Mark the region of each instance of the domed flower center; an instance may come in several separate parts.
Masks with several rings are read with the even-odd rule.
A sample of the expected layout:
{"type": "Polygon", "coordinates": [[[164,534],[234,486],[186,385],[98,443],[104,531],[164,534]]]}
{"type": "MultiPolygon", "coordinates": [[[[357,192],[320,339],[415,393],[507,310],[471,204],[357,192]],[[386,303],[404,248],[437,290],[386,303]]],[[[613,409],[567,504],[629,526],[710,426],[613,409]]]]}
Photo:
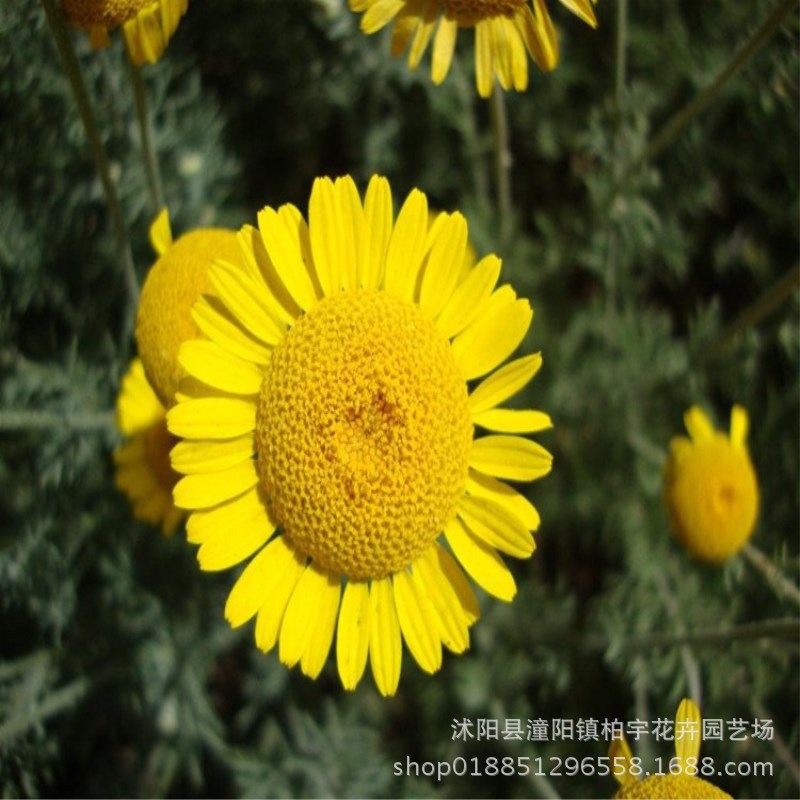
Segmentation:
{"type": "Polygon", "coordinates": [[[275,516],[295,545],[322,567],[355,579],[382,578],[410,564],[431,544],[451,516],[464,489],[472,434],[466,387],[445,337],[413,306],[384,293],[363,290],[327,297],[297,322],[274,351],[262,389],[257,414],[256,437],[259,472],[275,516]]]}
{"type": "Polygon", "coordinates": [[[710,783],[698,777],[684,774],[677,775],[651,776],[630,784],[619,790],[614,797],[632,800],[645,800],[661,798],[673,798],[677,800],[684,798],[698,800],[708,799],[709,800],[731,798],[729,794],[710,783]]]}
{"type": "Polygon", "coordinates": [[[162,419],[149,427],[143,434],[145,453],[147,464],[161,488],[170,493],[181,476],[171,468],[170,452],[179,440],[168,432],[165,419],[162,419]]]}
{"type": "Polygon", "coordinates": [[[503,15],[512,16],[527,5],[528,0],[439,0],[444,8],[445,13],[457,19],[472,19],[476,20],[503,15]]]}
{"type": "Polygon", "coordinates": [[[74,25],[82,27],[101,26],[110,29],[114,28],[135,17],[142,10],[148,6],[153,4],[154,0],[62,0],[63,9],[66,16],[74,25]]]}

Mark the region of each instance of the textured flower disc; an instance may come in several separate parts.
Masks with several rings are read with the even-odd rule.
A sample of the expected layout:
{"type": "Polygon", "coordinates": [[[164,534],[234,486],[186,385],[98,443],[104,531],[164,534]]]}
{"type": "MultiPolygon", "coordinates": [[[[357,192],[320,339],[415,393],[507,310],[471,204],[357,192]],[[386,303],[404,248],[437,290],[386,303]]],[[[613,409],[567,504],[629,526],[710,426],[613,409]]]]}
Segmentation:
{"type": "Polygon", "coordinates": [[[696,776],[681,774],[675,775],[651,776],[622,788],[615,794],[615,798],[637,799],[690,800],[701,800],[719,798],[732,798],[729,794],[710,783],[696,776]]]}
{"type": "Polygon", "coordinates": [[[172,451],[172,466],[184,476],[174,488],[175,504],[192,512],[186,528],[203,570],[225,569],[249,559],[226,604],[225,615],[234,627],[256,617],[255,640],[265,653],[278,644],[281,661],[313,678],[322,670],[335,636],[338,670],[345,689],[355,688],[369,661],[380,693],[393,695],[399,682],[403,640],[422,669],[432,673],[441,667],[443,646],[457,654],[469,647],[469,629],[480,613],[464,571],[493,596],[510,602],[517,588],[499,553],[525,558],[533,553],[538,514],[528,500],[500,479],[531,481],[548,474],[553,459],[545,449],[521,435],[549,428],[551,419],[541,411],[500,407],[530,381],[542,363],[538,353],[501,366],[521,342],[532,320],[531,307],[506,285],[495,289],[501,266],[495,256],[467,263],[467,225],[463,215],[442,213],[431,224],[425,194],[412,190],[395,219],[388,181],[374,176],[363,200],[349,178],[316,180],[310,198],[308,224],[293,205],[259,212],[257,229],[247,225],[239,232],[240,260],[215,262],[208,274],[216,298],[200,298],[191,312],[205,338],[183,343],[178,360],[190,376],[168,416],[169,431],[183,439],[172,451]],[[494,432],[473,439],[475,427],[494,432]]]}
{"type": "Polygon", "coordinates": [[[195,338],[199,335],[199,330],[191,315],[192,306],[201,294],[210,291],[208,269],[215,258],[235,259],[239,255],[235,232],[221,229],[200,229],[186,234],[171,244],[151,268],[143,285],[137,316],[135,333],[138,351],[144,365],[146,375],[163,405],[170,407],[183,372],[178,362],[178,351],[182,342],[195,338]]]}
{"type": "Polygon", "coordinates": [[[117,422],[119,430],[128,439],[114,453],[117,486],[131,501],[135,517],[156,526],[160,526],[165,534],[171,534],[185,514],[173,505],[172,491],[180,476],[171,468],[170,451],[177,441],[168,431],[166,425],[165,410],[147,381],[141,361],[134,358],[123,380],[117,403],[117,422]]]}
{"type": "Polygon", "coordinates": [[[124,26],[124,33],[130,57],[135,64],[154,63],[160,58],[188,7],[188,0],[62,0],[62,9],[67,19],[73,26],[90,31],[91,42],[94,47],[106,47],[109,43],[108,32],[120,26],[124,26]]]}
{"type": "Polygon", "coordinates": [[[454,512],[465,485],[472,434],[466,388],[446,338],[413,306],[386,294],[361,290],[325,299],[295,325],[273,353],[259,401],[256,432],[259,470],[276,519],[301,551],[312,553],[319,566],[358,579],[387,576],[413,562],[433,541],[454,512]]]}
{"type": "MultiPolygon", "coordinates": [[[[437,85],[446,79],[453,57],[459,28],[475,28],[476,81],[479,94],[484,97],[491,95],[495,77],[503,89],[526,90],[528,82],[528,64],[526,51],[541,70],[550,72],[558,63],[558,39],[545,0],[394,0],[350,0],[351,10],[363,13],[361,28],[364,33],[372,34],[394,21],[392,36],[392,54],[397,56],[409,48],[408,63],[415,70],[433,36],[432,79],[437,85]]],[[[592,27],[597,25],[593,7],[595,0],[561,0],[562,4],[592,27]]]]}
{"type": "Polygon", "coordinates": [[[678,437],[673,440],[664,475],[664,499],[675,535],[694,556],[712,562],[720,562],[737,553],[751,536],[758,513],[759,494],[756,476],[744,442],[748,423],[745,410],[735,406],[732,416],[730,437],[714,430],[708,418],[697,408],[690,409],[686,416],[686,424],[692,438],[678,437]]]}

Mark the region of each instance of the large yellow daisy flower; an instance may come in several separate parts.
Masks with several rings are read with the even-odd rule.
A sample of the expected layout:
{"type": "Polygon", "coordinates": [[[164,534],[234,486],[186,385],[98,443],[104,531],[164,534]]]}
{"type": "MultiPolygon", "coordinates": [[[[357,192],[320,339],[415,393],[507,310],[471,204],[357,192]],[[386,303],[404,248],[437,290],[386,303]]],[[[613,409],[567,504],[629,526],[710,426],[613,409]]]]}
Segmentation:
{"type": "Polygon", "coordinates": [[[136,64],[155,63],[161,56],[187,8],[189,0],[62,0],[62,7],[65,15],[73,26],[89,31],[92,46],[96,48],[106,47],[109,43],[108,32],[122,25],[131,60],[136,64]]]}
{"type": "Polygon", "coordinates": [[[113,453],[116,469],[115,477],[117,486],[131,501],[135,518],[160,527],[165,535],[171,534],[184,516],[184,512],[176,508],[173,502],[172,491],[180,476],[171,468],[170,451],[176,440],[167,430],[165,417],[166,411],[147,380],[141,360],[134,359],[122,381],[117,403],[117,427],[127,440],[113,453]]]}
{"type": "MultiPolygon", "coordinates": [[[[528,82],[528,65],[526,51],[541,70],[549,72],[558,64],[559,50],[557,33],[549,14],[545,0],[350,0],[351,10],[362,13],[361,28],[365,34],[375,33],[394,20],[391,45],[392,54],[399,57],[410,45],[408,62],[411,69],[416,69],[433,35],[432,79],[435,84],[443,83],[452,63],[458,28],[475,28],[476,81],[479,94],[485,98],[491,95],[495,76],[503,89],[526,90],[528,82]]],[[[597,25],[593,7],[596,0],[559,0],[571,11],[593,27],[597,25]]]]}
{"type": "Polygon", "coordinates": [[[431,674],[442,666],[442,645],[458,654],[469,646],[469,628],[479,616],[478,603],[461,568],[489,593],[509,602],[516,593],[515,581],[498,553],[530,557],[540,516],[527,499],[499,479],[532,481],[550,472],[552,458],[546,449],[516,434],[546,430],[552,422],[542,411],[501,409],[500,404],[524,387],[541,366],[538,353],[496,368],[516,349],[529,328],[533,311],[507,284],[495,290],[501,264],[495,255],[483,259],[463,275],[468,223],[460,213],[441,214],[429,229],[426,195],[412,190],[395,219],[387,180],[374,176],[362,202],[352,178],[316,180],[310,197],[308,225],[295,206],[262,209],[257,228],[246,226],[239,233],[240,263],[217,261],[208,274],[217,299],[201,298],[192,313],[207,339],[184,343],[178,357],[189,375],[167,417],[170,431],[183,439],[171,454],[174,468],[186,476],[175,486],[175,504],[192,512],[186,528],[203,570],[221,570],[252,557],[230,594],[224,614],[234,627],[256,617],[255,643],[266,652],[279,643],[280,660],[314,678],[321,672],[336,633],[336,657],[343,686],[355,688],[369,659],[379,692],[391,696],[399,683],[403,639],[420,666],[431,674]],[[474,437],[476,426],[494,433],[474,437]],[[469,392],[468,382],[484,379],[469,392]]]}
{"type": "Polygon", "coordinates": [[[749,420],[746,409],[735,405],[731,412],[729,435],[716,430],[704,412],[695,405],[684,416],[685,424],[691,438],[680,436],[670,442],[670,454],[664,469],[663,497],[675,535],[694,557],[711,562],[721,562],[737,553],[752,535],[758,513],[759,497],[757,479],[746,445],[749,420]]]}
{"type": "Polygon", "coordinates": [[[637,799],[643,800],[660,798],[671,800],[696,800],[720,798],[731,798],[729,794],[700,777],[704,772],[703,766],[699,761],[701,741],[701,715],[698,706],[688,698],[684,698],[678,708],[675,719],[674,734],[676,756],[661,770],[664,774],[651,775],[641,764],[641,759],[634,759],[626,739],[612,741],[609,752],[614,774],[621,787],[613,797],[630,800],[637,799]]]}

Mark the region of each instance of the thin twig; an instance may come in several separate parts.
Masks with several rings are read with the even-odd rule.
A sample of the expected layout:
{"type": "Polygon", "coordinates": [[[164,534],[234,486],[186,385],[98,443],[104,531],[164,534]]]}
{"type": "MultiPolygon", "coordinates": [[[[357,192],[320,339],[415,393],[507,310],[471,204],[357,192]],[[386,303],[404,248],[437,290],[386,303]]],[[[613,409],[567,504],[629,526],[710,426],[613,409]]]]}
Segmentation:
{"type": "Polygon", "coordinates": [[[785,576],[778,566],[765,554],[749,542],[742,549],[742,554],[751,565],[763,576],[778,595],[787,598],[800,605],[800,589],[790,580],[785,576]]]}
{"type": "MultiPolygon", "coordinates": [[[[796,783],[800,786],[800,765],[798,765],[796,755],[792,751],[778,731],[773,729],[771,743],[777,755],[793,777],[796,783]]],[[[773,715],[766,709],[757,697],[753,696],[753,692],[749,691],[746,694],[751,697],[751,708],[754,714],[757,719],[772,719],[773,715]]]]}
{"type": "Polygon", "coordinates": [[[117,254],[121,264],[129,300],[129,313],[132,319],[132,314],[138,303],[139,291],[126,225],[112,177],[108,160],[99,132],[69,31],[66,26],[60,7],[56,5],[55,0],[41,0],[47,20],[73,94],[100,180],[111,219],[116,242],[117,254]]]}
{"type": "Polygon", "coordinates": [[[157,154],[155,149],[153,125],[147,97],[147,89],[143,78],[142,69],[134,63],[126,46],[128,70],[132,86],[141,142],[141,148],[149,190],[152,216],[155,217],[165,206],[162,184],[157,154]]]}
{"type": "Polygon", "coordinates": [[[722,89],[754,56],[777,30],[788,15],[797,5],[797,0],[782,0],[736,53],[729,63],[721,70],[711,83],[674,114],[652,139],[641,155],[630,164],[621,177],[620,183],[624,184],[644,163],[654,160],[676,140],[691,121],[705,110],[716,98],[722,89]]]}

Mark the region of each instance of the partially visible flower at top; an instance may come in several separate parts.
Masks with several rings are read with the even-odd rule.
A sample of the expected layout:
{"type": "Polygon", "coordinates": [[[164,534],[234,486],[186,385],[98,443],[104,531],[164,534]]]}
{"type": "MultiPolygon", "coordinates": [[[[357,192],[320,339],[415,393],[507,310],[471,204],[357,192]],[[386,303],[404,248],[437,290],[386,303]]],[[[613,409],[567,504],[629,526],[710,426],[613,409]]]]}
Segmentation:
{"type": "Polygon", "coordinates": [[[151,242],[159,257],[150,269],[143,285],[136,319],[135,336],[138,350],[146,375],[162,404],[168,408],[173,405],[180,380],[185,374],[178,361],[178,351],[182,342],[196,338],[201,333],[192,315],[192,306],[201,294],[212,292],[207,272],[215,259],[238,261],[239,253],[236,234],[232,230],[212,228],[194,230],[182,235],[173,242],[168,215],[165,209],[151,226],[151,242]]]}
{"type": "Polygon", "coordinates": [[[706,561],[718,563],[736,554],[750,538],[758,515],[759,495],[757,479],[746,445],[749,421],[746,409],[735,405],[731,411],[729,435],[716,430],[704,412],[694,405],[683,415],[690,438],[677,436],[670,442],[670,453],[664,468],[663,498],[675,535],[693,556],[706,561]]]}
{"type": "Polygon", "coordinates": [[[171,534],[186,514],[173,504],[172,490],[180,476],[171,468],[170,451],[177,441],[167,430],[165,417],[166,411],[147,380],[141,361],[134,359],[122,381],[117,403],[117,427],[127,440],[114,451],[116,485],[131,501],[135,518],[160,527],[165,535],[171,534]]]}
{"type": "MultiPolygon", "coordinates": [[[[446,78],[452,62],[459,28],[475,28],[475,67],[478,92],[483,97],[491,96],[495,76],[503,89],[524,91],[528,84],[528,62],[525,50],[542,71],[551,71],[556,67],[559,57],[558,35],[550,17],[545,0],[349,0],[353,12],[362,13],[361,30],[367,34],[375,33],[394,20],[391,45],[392,56],[400,56],[410,45],[408,62],[411,69],[416,69],[433,35],[433,45],[431,76],[434,83],[439,85],[446,78]]],[[[592,27],[597,25],[593,6],[597,0],[559,0],[562,4],[592,27]]]]}
{"type": "Polygon", "coordinates": [[[674,723],[675,755],[661,771],[665,774],[647,775],[648,770],[642,766],[641,759],[634,757],[625,738],[614,740],[609,749],[612,772],[621,787],[613,797],[634,800],[660,799],[669,800],[698,800],[732,797],[727,793],[700,777],[702,768],[699,757],[702,736],[701,715],[698,706],[688,698],[684,698],[678,707],[674,723]]]}
{"type": "Polygon", "coordinates": [[[185,475],[173,490],[176,504],[192,512],[186,528],[203,570],[221,570],[249,561],[229,595],[224,614],[234,627],[255,618],[255,644],[265,652],[279,644],[280,661],[315,679],[326,662],[335,634],[338,671],[345,689],[355,689],[369,661],[381,694],[393,695],[399,682],[403,640],[422,669],[432,674],[442,666],[442,645],[457,654],[469,648],[469,629],[479,616],[478,602],[464,571],[490,594],[509,602],[517,592],[514,578],[499,553],[525,559],[532,555],[539,514],[527,499],[501,480],[534,481],[550,472],[552,457],[545,449],[522,435],[550,428],[550,417],[541,411],[500,407],[532,379],[542,363],[538,353],[503,364],[521,342],[533,320],[531,306],[507,285],[496,288],[502,262],[492,254],[465,271],[468,225],[461,213],[441,214],[431,226],[426,195],[412,190],[395,219],[389,182],[375,175],[362,200],[351,177],[316,180],[310,196],[308,224],[296,206],[262,209],[257,226],[241,228],[242,263],[215,262],[208,274],[221,306],[201,297],[192,311],[207,339],[184,343],[178,359],[195,382],[191,392],[182,385],[178,403],[168,413],[169,430],[183,439],[172,452],[173,467],[185,475]],[[475,425],[491,433],[475,438],[475,425]]]}
{"type": "Polygon", "coordinates": [[[91,44],[96,48],[108,47],[109,41],[109,32],[122,25],[129,54],[134,64],[154,63],[160,58],[187,8],[189,0],[60,0],[66,17],[72,25],[89,32],[91,44]]]}

